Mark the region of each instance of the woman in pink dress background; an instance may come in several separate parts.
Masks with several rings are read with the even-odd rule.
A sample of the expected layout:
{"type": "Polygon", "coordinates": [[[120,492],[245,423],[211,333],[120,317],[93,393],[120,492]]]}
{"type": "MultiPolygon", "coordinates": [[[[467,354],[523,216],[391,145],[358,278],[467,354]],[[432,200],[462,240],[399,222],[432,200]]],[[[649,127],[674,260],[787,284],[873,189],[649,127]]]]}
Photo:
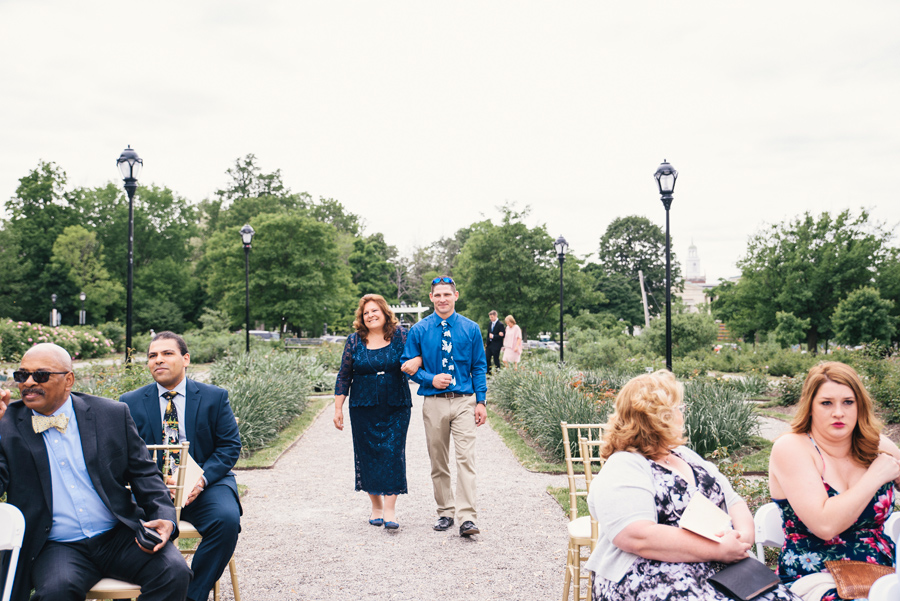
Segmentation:
{"type": "Polygon", "coordinates": [[[512,315],[508,315],[504,320],[507,326],[505,339],[503,345],[504,347],[502,360],[506,368],[510,362],[516,369],[521,357],[523,343],[521,330],[516,321],[512,315]]]}

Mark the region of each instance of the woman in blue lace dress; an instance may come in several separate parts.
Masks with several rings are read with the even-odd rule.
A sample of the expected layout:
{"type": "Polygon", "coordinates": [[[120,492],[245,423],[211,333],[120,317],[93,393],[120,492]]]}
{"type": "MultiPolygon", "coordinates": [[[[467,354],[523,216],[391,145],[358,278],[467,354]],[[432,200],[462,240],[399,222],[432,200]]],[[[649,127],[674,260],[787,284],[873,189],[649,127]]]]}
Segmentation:
{"type": "MultiPolygon", "coordinates": [[[[728,601],[728,597],[714,588],[708,580],[726,565],[745,558],[754,541],[754,523],[749,508],[715,466],[684,446],[683,387],[668,370],[635,377],[623,387],[615,400],[615,411],[605,427],[601,456],[607,460],[591,485],[588,502],[591,513],[600,523],[600,537],[585,567],[593,572],[592,601],[728,601]],[[734,528],[718,534],[718,542],[680,528],[681,517],[694,495],[702,495],[729,514],[734,528]]],[[[797,601],[786,587],[780,586],[754,599],[760,601],[797,601]]]]}
{"type": "Polygon", "coordinates": [[[343,402],[349,394],[349,411],[354,449],[356,489],[366,491],[371,499],[370,525],[398,529],[395,512],[397,495],[407,493],[405,454],[406,439],[412,403],[407,377],[400,369],[400,359],[406,340],[407,331],[399,326],[398,321],[382,296],[369,293],[360,299],[354,322],[355,333],[348,337],[336,381],[334,425],[343,431],[343,402]]]}
{"type": "Polygon", "coordinates": [[[779,558],[778,573],[804,600],[831,601],[838,599],[836,588],[824,562],[828,560],[857,560],[889,566],[893,565],[894,544],[884,533],[884,523],[891,514],[896,485],[900,483],[900,449],[880,432],[880,425],[873,412],[873,403],[856,372],[849,366],[836,362],[825,362],[811,369],[804,383],[797,411],[789,432],[774,442],[770,460],[770,493],[782,512],[786,540],[779,558]]]}

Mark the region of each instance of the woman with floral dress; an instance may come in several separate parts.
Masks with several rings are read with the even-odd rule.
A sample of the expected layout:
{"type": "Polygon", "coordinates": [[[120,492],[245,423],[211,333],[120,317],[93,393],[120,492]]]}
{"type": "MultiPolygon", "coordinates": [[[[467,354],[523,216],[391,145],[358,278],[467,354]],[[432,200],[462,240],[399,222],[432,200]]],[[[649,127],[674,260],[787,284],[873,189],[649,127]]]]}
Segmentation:
{"type": "Polygon", "coordinates": [[[825,362],[811,369],[804,383],[797,411],[789,432],[774,443],[770,459],[770,493],[782,512],[786,542],[779,557],[778,572],[783,582],[787,583],[806,600],[832,601],[839,598],[824,562],[830,560],[854,560],[893,566],[894,544],[884,532],[884,523],[891,514],[896,487],[900,482],[900,449],[880,432],[880,425],[873,413],[872,400],[854,369],[840,362],[825,362]]]}
{"type": "MultiPolygon", "coordinates": [[[[624,386],[616,398],[615,410],[605,427],[601,456],[606,460],[599,474],[592,482],[588,500],[590,511],[600,524],[600,538],[586,565],[594,573],[592,596],[593,601],[728,601],[728,597],[716,590],[707,580],[719,570],[746,557],[754,541],[754,521],[747,506],[716,467],[683,445],[684,411],[682,387],[668,370],[635,377],[624,386]],[[704,496],[729,514],[734,528],[718,534],[719,540],[714,541],[679,527],[682,515],[692,497],[699,494],[704,496]]],[[[778,585],[775,589],[755,599],[768,601],[796,599],[786,587],[778,585]]]]}

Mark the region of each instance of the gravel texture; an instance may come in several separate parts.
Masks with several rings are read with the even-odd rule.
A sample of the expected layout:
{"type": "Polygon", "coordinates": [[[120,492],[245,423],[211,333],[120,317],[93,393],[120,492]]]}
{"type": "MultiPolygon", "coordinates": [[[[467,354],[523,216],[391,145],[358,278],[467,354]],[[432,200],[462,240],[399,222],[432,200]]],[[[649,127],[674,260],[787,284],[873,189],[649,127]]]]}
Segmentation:
{"type": "MultiPolygon", "coordinates": [[[[407,444],[407,471],[409,494],[399,496],[397,515],[400,530],[392,532],[368,525],[370,504],[364,492],[354,492],[353,452],[347,411],[344,432],[337,431],[332,424],[333,404],[326,408],[292,449],[270,470],[238,471],[237,482],[249,486],[243,502],[242,532],[236,552],[241,594],[244,601],[380,599],[414,600],[553,599],[561,596],[567,542],[566,515],[546,491],[547,485],[565,486],[565,477],[530,473],[522,468],[489,424],[478,429],[477,450],[478,490],[478,525],[482,533],[468,539],[458,536],[458,523],[445,533],[431,530],[436,517],[421,413],[422,399],[415,396],[407,444]]],[[[233,599],[227,572],[221,583],[223,599],[233,599]]]]}

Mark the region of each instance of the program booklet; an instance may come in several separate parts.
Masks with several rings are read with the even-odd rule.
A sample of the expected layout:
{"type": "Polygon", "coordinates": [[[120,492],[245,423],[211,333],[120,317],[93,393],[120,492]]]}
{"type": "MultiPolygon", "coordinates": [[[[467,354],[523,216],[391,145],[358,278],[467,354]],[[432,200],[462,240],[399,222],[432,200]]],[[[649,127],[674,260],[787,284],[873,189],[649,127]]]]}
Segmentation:
{"type": "Polygon", "coordinates": [[[684,511],[680,521],[680,527],[717,542],[721,542],[720,538],[715,534],[732,529],[732,522],[730,516],[698,491],[692,497],[684,511]]]}

